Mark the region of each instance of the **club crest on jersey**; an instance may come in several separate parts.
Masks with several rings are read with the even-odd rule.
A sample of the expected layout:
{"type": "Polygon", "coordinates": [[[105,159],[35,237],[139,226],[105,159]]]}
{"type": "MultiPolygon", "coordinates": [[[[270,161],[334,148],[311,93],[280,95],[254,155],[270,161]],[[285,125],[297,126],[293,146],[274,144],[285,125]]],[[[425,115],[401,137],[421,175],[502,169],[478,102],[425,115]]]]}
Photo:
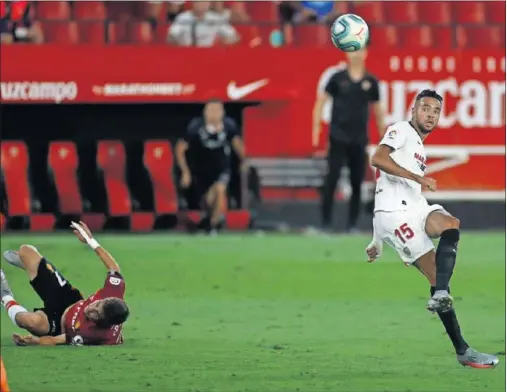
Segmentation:
{"type": "Polygon", "coordinates": [[[371,82],[368,80],[364,80],[361,85],[361,86],[364,91],[368,91],[371,87],[371,82]]]}
{"type": "Polygon", "coordinates": [[[387,138],[391,139],[395,139],[397,134],[396,130],[392,130],[387,134],[387,138]]]}

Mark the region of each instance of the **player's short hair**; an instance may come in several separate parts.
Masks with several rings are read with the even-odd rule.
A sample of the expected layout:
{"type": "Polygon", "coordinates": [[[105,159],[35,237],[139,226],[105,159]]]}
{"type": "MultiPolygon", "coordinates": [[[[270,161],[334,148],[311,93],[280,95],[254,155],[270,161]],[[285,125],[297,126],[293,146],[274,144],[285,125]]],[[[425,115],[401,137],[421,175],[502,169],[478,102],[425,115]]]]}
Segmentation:
{"type": "Polygon", "coordinates": [[[416,97],[416,102],[422,99],[427,97],[430,98],[434,98],[438,100],[441,104],[443,101],[443,97],[436,92],[435,90],[429,89],[423,89],[416,97]]]}
{"type": "Polygon", "coordinates": [[[206,105],[214,103],[223,104],[223,101],[220,99],[216,97],[213,97],[211,98],[206,101],[206,105]]]}
{"type": "Polygon", "coordinates": [[[119,325],[125,322],[128,317],[130,312],[128,307],[126,303],[122,300],[118,298],[109,298],[104,301],[102,312],[102,316],[98,323],[101,327],[108,328],[114,325],[119,325]]]}

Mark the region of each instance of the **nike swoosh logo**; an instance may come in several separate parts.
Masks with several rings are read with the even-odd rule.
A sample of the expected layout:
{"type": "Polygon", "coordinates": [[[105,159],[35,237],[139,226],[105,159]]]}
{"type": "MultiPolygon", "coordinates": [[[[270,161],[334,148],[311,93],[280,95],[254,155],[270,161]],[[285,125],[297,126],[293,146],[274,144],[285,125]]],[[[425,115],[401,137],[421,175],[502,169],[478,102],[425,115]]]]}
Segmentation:
{"type": "Polygon", "coordinates": [[[228,97],[232,100],[236,100],[241,99],[250,94],[263,87],[269,83],[269,79],[263,79],[238,87],[235,81],[230,82],[227,87],[227,93],[228,97]]]}

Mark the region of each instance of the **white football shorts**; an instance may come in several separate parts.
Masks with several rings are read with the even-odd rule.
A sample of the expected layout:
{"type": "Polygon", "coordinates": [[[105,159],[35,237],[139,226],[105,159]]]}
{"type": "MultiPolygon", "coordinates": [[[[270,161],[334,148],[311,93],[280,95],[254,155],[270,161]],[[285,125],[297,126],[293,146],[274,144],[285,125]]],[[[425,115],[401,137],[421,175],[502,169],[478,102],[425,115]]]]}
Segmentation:
{"type": "Polygon", "coordinates": [[[396,250],[403,262],[407,264],[412,264],[422,256],[430,251],[435,249],[432,239],[426,233],[425,228],[426,220],[429,214],[435,211],[444,210],[442,206],[436,204],[434,205],[423,204],[415,208],[403,211],[394,211],[390,212],[384,211],[376,211],[373,222],[375,229],[376,237],[380,239],[396,250]]]}

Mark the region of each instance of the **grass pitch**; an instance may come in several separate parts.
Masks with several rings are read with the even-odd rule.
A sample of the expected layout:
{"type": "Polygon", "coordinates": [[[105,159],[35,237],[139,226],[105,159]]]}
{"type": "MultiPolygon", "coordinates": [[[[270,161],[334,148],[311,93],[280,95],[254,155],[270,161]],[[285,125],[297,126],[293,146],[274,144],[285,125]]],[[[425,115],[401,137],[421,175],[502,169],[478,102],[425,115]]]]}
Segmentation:
{"type": "MultiPolygon", "coordinates": [[[[405,267],[389,249],[378,263],[368,264],[363,260],[368,237],[318,237],[227,235],[211,238],[157,234],[121,236],[99,235],[99,240],[119,261],[127,282],[127,300],[131,308],[131,317],[124,329],[126,343],[120,347],[15,347],[10,337],[15,328],[2,309],[2,354],[13,392],[150,391],[274,391],[505,391],[505,357],[501,355],[501,364],[493,371],[464,368],[457,364],[452,347],[438,318],[424,310],[430,289],[424,277],[413,268],[405,267]]],[[[474,348],[495,354],[505,350],[505,234],[469,234],[462,235],[452,289],[464,336],[474,348]]],[[[105,272],[100,260],[70,234],[45,236],[2,236],[1,249],[15,249],[22,243],[34,244],[65,276],[87,296],[101,286],[105,272]]],[[[29,285],[23,272],[4,263],[4,268],[17,300],[28,308],[40,306],[40,301],[29,285]]]]}

